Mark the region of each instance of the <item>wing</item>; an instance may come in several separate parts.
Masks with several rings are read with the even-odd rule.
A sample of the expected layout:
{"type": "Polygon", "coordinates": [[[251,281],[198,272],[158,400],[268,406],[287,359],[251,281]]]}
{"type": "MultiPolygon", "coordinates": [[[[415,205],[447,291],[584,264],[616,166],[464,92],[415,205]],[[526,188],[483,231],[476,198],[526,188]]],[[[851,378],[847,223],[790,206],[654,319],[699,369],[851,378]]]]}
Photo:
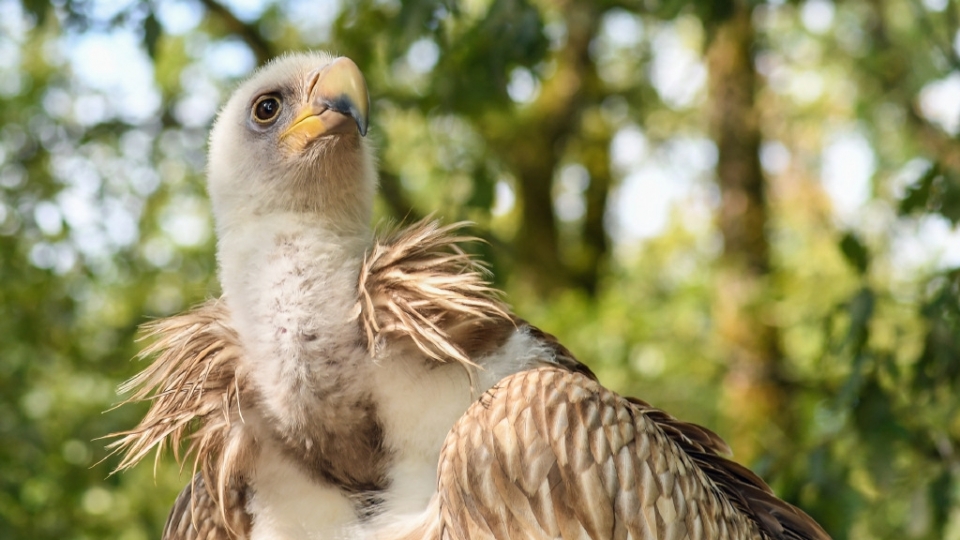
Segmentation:
{"type": "Polygon", "coordinates": [[[193,469],[202,471],[180,494],[168,519],[163,537],[170,540],[242,538],[244,520],[237,518],[244,509],[245,490],[233,487],[249,464],[251,445],[245,434],[240,409],[241,401],[245,401],[246,384],[238,372],[242,355],[239,339],[230,324],[229,310],[223,301],[212,300],[184,314],[153,322],[146,327],[148,337],[156,340],[141,353],[142,357],[155,356],[154,362],[120,388],[122,392],[134,392],[124,403],[147,401],[151,403],[149,411],[136,428],[112,435],[121,438],[107,447],[125,454],[117,470],[133,467],[154,448],[158,448],[157,460],[166,444],[171,447],[178,462],[194,461],[193,469]],[[215,501],[221,497],[225,500],[223,514],[215,501]],[[227,535],[231,527],[238,535],[227,535]],[[191,494],[196,497],[191,507],[191,494]]]}
{"type": "Polygon", "coordinates": [[[467,411],[448,436],[441,454],[439,480],[440,537],[456,539],[679,539],[745,539],[750,538],[829,539],[828,535],[806,514],[773,496],[769,488],[751,472],[719,456],[727,446],[709,430],[681,422],[637,400],[624,399],[583,375],[555,368],[541,368],[507,377],[467,411]]]}
{"type": "Polygon", "coordinates": [[[208,492],[201,474],[198,473],[190,484],[181,491],[166,522],[161,540],[246,540],[249,536],[251,520],[245,509],[246,497],[246,489],[228,489],[223,513],[208,492]]]}

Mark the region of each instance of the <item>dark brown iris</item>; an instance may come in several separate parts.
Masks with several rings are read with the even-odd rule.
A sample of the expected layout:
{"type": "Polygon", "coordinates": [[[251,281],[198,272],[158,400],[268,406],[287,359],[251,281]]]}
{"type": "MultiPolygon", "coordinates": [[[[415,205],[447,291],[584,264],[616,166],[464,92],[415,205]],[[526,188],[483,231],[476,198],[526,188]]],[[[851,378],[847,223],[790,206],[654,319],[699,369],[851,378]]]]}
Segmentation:
{"type": "Polygon", "coordinates": [[[281,109],[281,104],[278,98],[274,96],[263,96],[258,100],[254,106],[253,114],[256,121],[262,123],[270,122],[276,119],[281,109]]]}

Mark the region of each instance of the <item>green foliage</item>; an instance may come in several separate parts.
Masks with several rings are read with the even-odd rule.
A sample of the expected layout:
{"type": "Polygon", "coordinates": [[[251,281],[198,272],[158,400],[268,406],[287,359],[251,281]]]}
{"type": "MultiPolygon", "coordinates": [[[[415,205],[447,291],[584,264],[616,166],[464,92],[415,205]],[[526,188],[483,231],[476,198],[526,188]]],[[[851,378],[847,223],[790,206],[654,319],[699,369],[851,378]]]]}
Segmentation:
{"type": "Polygon", "coordinates": [[[839,246],[848,263],[861,275],[866,274],[869,266],[870,256],[867,248],[855,233],[847,232],[842,237],[839,246]]]}
{"type": "Polygon", "coordinates": [[[908,188],[907,193],[900,203],[899,209],[902,214],[933,213],[940,214],[955,225],[960,221],[960,179],[955,171],[945,170],[936,163],[927,168],[917,181],[908,188]]]}
{"type": "Polygon", "coordinates": [[[960,358],[960,271],[955,260],[903,255],[929,241],[923,230],[955,231],[960,217],[960,155],[955,124],[928,111],[929,96],[958,73],[960,8],[956,2],[803,2],[428,0],[338,2],[320,8],[291,0],[238,3],[204,0],[120,2],[0,0],[0,434],[0,538],[154,538],[185,479],[170,458],[126,474],[108,475],[117,462],[98,437],[134,426],[143,407],[112,409],[117,384],[137,371],[137,326],[218,294],[211,221],[203,187],[204,141],[216,106],[254,65],[291,48],[325,47],[354,58],[365,72],[374,100],[371,137],[380,149],[383,193],[376,206],[382,220],[397,220],[436,212],[444,220],[472,219],[486,244],[476,246],[519,314],[557,336],[609,384],[731,438],[740,459],[767,478],[778,494],[815,515],[835,538],[959,538],[960,358]],[[761,376],[738,368],[728,344],[722,306],[731,294],[720,235],[710,216],[717,208],[714,167],[718,150],[706,125],[712,95],[701,80],[714,30],[744,8],[752,11],[756,117],[764,144],[770,270],[751,285],[748,316],[776,329],[782,354],[768,377],[782,395],[783,410],[759,421],[745,419],[737,403],[761,376]],[[843,134],[868,146],[870,186],[855,218],[833,211],[824,193],[828,148],[843,134]],[[657,233],[640,238],[624,230],[649,209],[642,198],[686,189],[657,233]],[[132,64],[104,69],[106,59],[77,57],[89,39],[105,36],[132,64]],[[694,58],[677,84],[665,83],[661,71],[685,59],[694,58]]]}

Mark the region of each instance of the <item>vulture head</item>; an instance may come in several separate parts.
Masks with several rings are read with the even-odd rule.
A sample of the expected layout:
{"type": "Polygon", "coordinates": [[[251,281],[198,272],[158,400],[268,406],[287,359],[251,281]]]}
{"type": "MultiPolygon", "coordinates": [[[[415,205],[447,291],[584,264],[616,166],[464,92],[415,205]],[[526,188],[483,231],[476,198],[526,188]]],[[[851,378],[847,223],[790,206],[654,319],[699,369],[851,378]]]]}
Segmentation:
{"type": "Polygon", "coordinates": [[[373,153],[365,137],[368,125],[369,97],[364,78],[355,63],[347,58],[316,52],[283,56],[266,65],[238,88],[219,114],[210,137],[208,165],[208,186],[220,234],[228,232],[233,224],[273,213],[310,213],[312,218],[338,228],[366,227],[369,222],[376,181],[373,153]]]}

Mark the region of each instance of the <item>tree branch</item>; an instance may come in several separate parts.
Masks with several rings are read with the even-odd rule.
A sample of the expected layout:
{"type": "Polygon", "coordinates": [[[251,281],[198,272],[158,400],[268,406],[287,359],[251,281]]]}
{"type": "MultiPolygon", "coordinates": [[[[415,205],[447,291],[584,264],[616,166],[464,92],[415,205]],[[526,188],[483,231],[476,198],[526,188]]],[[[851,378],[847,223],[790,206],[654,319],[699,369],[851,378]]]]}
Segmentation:
{"type": "Polygon", "coordinates": [[[228,8],[216,0],[199,0],[202,5],[224,25],[229,33],[237,36],[244,41],[255,55],[258,65],[262,65],[268,61],[276,55],[272,45],[262,34],[256,26],[242,21],[228,8]]]}

